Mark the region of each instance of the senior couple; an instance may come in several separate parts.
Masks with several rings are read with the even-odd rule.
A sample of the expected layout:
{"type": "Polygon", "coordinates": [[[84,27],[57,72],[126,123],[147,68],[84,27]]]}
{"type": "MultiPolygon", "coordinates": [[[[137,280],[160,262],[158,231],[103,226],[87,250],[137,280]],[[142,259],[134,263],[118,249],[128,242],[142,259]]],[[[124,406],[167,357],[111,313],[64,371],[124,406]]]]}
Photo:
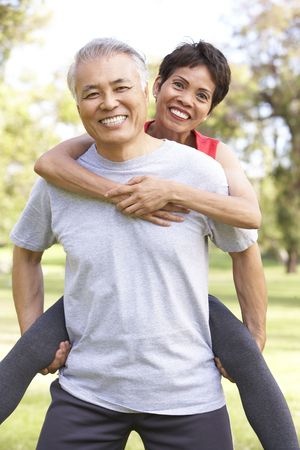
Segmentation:
{"type": "MultiPolygon", "coordinates": [[[[259,210],[255,196],[229,150],[216,140],[204,137],[194,129],[227,94],[231,74],[224,56],[212,46],[202,42],[182,45],[164,59],[154,86],[158,109],[155,122],[146,123],[148,96],[146,65],[140,54],[126,44],[113,39],[95,39],[79,50],[68,74],[68,84],[75,99],[80,117],[88,135],[66,144],[77,163],[68,156],[64,177],[47,173],[53,184],[39,178],[24,210],[10,236],[14,244],[13,290],[17,314],[23,336],[38,335],[39,326],[53,334],[53,347],[57,348],[62,336],[72,344],[66,363],[51,386],[52,399],[37,445],[37,450],[123,450],[132,429],[138,432],[147,450],[233,450],[233,444],[219,371],[237,381],[247,416],[265,448],[286,450],[299,447],[287,404],[261,355],[265,340],[266,291],[260,257],[256,242],[257,233],[252,229],[259,220],[259,210]],[[208,238],[232,257],[234,277],[245,327],[212,295],[208,303],[208,238]],[[43,251],[57,242],[63,246],[66,256],[64,300],[48,322],[43,314],[43,285],[41,266],[43,251]],[[271,416],[274,429],[270,432],[268,418],[260,418],[253,401],[253,390],[271,416]],[[262,388],[248,384],[249,354],[261,379],[262,388]],[[60,320],[54,320],[55,314],[60,314],[60,320]],[[186,58],[178,59],[177,51],[186,58]],[[63,312],[66,328],[62,326],[63,312]]],[[[68,343],[63,342],[55,357],[57,361],[68,352],[68,343]]]]}

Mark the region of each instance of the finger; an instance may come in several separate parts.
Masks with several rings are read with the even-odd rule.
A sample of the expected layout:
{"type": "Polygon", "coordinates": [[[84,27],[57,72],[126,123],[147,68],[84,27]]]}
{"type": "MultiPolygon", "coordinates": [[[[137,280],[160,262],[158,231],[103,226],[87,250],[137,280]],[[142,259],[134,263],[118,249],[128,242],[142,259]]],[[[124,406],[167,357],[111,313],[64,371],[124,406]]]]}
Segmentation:
{"type": "Polygon", "coordinates": [[[133,201],[135,200],[131,197],[127,197],[127,198],[123,200],[120,202],[116,203],[116,206],[118,210],[124,212],[124,214],[126,209],[126,214],[134,213],[137,208],[138,210],[139,206],[133,201]]]}
{"type": "MultiPolygon", "coordinates": [[[[149,214],[155,213],[156,212],[148,208],[142,207],[140,207],[138,203],[137,204],[133,204],[127,207],[122,209],[122,213],[129,215],[134,215],[139,217],[149,214]]],[[[119,210],[118,204],[117,207],[119,210]]]]}
{"type": "Polygon", "coordinates": [[[167,221],[180,223],[184,221],[185,220],[184,217],[174,214],[161,210],[160,210],[153,213],[154,216],[157,217],[167,220],[167,221]]]}
{"type": "Polygon", "coordinates": [[[171,223],[168,221],[158,217],[156,217],[151,214],[152,215],[148,214],[150,215],[145,215],[140,218],[144,220],[145,220],[159,226],[167,227],[171,226],[171,223]]]}
{"type": "Polygon", "coordinates": [[[152,211],[148,209],[144,208],[140,208],[142,207],[137,203],[133,203],[126,207],[125,207],[122,205],[120,209],[118,203],[117,208],[123,213],[128,215],[133,214],[136,216],[141,216],[147,214],[152,213],[152,211]]]}
{"type": "Polygon", "coordinates": [[[127,183],[127,185],[132,185],[140,183],[147,177],[144,176],[138,176],[131,178],[127,183]]]}
{"type": "Polygon", "coordinates": [[[223,367],[221,362],[219,358],[215,357],[214,359],[217,367],[222,376],[227,379],[233,383],[235,383],[235,382],[229,375],[224,367],[223,367]]]}
{"type": "Polygon", "coordinates": [[[105,197],[106,201],[115,205],[127,198],[129,197],[126,195],[117,195],[113,197],[105,197]]]}
{"type": "Polygon", "coordinates": [[[62,341],[59,345],[59,347],[57,351],[60,355],[63,354],[68,354],[71,348],[71,345],[69,341],[62,341]]]}
{"type": "Polygon", "coordinates": [[[63,367],[66,361],[68,355],[70,351],[71,346],[69,342],[70,341],[64,341],[60,343],[59,348],[56,352],[54,359],[48,367],[44,369],[43,368],[41,372],[43,375],[47,375],[49,373],[54,373],[62,367],[63,367]]]}
{"type": "Polygon", "coordinates": [[[124,185],[113,189],[109,190],[105,193],[105,197],[110,198],[111,198],[118,195],[130,194],[132,191],[132,187],[128,185],[124,185]]]}
{"type": "Polygon", "coordinates": [[[227,370],[223,369],[222,374],[222,376],[230,381],[230,382],[235,383],[234,379],[232,379],[226,371],[227,370]]]}

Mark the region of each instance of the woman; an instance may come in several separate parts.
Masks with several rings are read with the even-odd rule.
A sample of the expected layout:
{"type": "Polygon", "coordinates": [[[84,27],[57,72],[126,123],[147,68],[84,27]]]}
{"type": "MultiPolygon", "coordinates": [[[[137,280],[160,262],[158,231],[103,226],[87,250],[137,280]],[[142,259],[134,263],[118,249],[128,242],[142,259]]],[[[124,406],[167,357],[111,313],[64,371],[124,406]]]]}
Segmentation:
{"type": "MultiPolygon", "coordinates": [[[[88,173],[73,160],[83,153],[92,142],[88,135],[62,144],[41,158],[35,168],[38,173],[61,187],[77,192],[91,195],[114,202],[121,211],[162,226],[181,220],[175,217],[177,212],[193,209],[214,219],[235,226],[258,229],[260,222],[260,212],[255,194],[232,151],[223,143],[206,137],[195,131],[195,127],[205,120],[213,109],[227,94],[230,81],[230,70],[223,54],[209,44],[201,41],[197,44],[183,44],[164,58],[153,88],[157,103],[156,120],[145,125],[146,132],[155,137],[175,140],[205,152],[223,165],[228,181],[231,196],[225,197],[200,191],[148,176],[136,177],[123,186],[88,173]]],[[[253,327],[245,321],[253,337],[242,323],[218,300],[210,296],[210,322],[213,348],[219,368],[224,375],[228,374],[237,384],[247,417],[265,449],[287,449],[298,448],[297,437],[287,405],[261,354],[265,341],[264,330],[253,327]]],[[[13,411],[36,372],[46,367],[45,372],[54,370],[55,364],[49,366],[60,341],[61,346],[57,356],[63,358],[68,349],[68,338],[64,324],[63,305],[61,300],[41,316],[37,321],[22,337],[1,364],[0,373],[2,404],[0,410],[0,416],[2,421],[13,411]],[[33,348],[36,354],[31,353],[33,348]]],[[[98,95],[92,91],[88,95],[98,95]]],[[[257,247],[254,251],[257,259],[257,247]]]]}

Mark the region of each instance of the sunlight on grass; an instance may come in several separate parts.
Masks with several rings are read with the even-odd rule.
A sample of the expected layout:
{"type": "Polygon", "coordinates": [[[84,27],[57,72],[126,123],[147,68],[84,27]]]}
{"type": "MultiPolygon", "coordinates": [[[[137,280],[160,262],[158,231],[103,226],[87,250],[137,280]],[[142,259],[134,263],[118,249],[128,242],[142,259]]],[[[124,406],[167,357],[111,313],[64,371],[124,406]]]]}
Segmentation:
{"type": "MultiPolygon", "coordinates": [[[[282,266],[268,263],[265,270],[269,293],[268,332],[268,339],[264,355],[289,404],[297,429],[300,430],[300,391],[299,387],[300,367],[300,279],[299,274],[286,275],[282,266]]],[[[18,408],[4,423],[1,427],[0,440],[0,450],[33,450],[50,400],[48,387],[56,375],[44,377],[40,374],[35,377],[18,408]]],[[[4,356],[19,337],[19,331],[12,300],[10,274],[11,248],[0,249],[0,268],[7,268],[0,275],[0,300],[1,304],[0,327],[1,331],[0,346],[0,357],[4,356]]],[[[235,450],[261,450],[262,448],[248,422],[243,411],[236,386],[224,379],[223,384],[230,416],[235,445],[235,450]]],[[[229,257],[221,252],[213,250],[209,280],[211,293],[221,298],[232,311],[240,317],[239,306],[234,292],[229,257]]],[[[44,266],[46,300],[46,309],[63,293],[64,277],[63,265],[64,261],[64,254],[59,246],[54,246],[45,253],[44,266]]],[[[139,437],[136,433],[132,433],[125,450],[145,450],[139,437]]]]}

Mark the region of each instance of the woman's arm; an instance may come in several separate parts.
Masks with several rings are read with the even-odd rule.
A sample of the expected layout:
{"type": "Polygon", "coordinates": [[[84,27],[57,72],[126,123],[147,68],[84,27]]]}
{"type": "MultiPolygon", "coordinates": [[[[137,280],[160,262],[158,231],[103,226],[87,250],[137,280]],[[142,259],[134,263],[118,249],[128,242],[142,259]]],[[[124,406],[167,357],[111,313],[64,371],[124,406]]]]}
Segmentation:
{"type": "Polygon", "coordinates": [[[117,203],[117,207],[126,214],[135,214],[137,216],[156,209],[161,208],[168,202],[182,206],[199,212],[217,221],[233,226],[244,228],[251,228],[256,229],[260,227],[261,221],[261,214],[257,198],[253,188],[246,176],[235,154],[225,144],[219,143],[217,151],[217,161],[222,165],[228,182],[230,195],[226,196],[208,192],[175,182],[171,180],[166,180],[148,176],[134,177],[127,185],[114,188],[105,194],[110,198],[120,195],[127,195],[127,198],[117,203]]]}
{"type": "MultiPolygon", "coordinates": [[[[246,228],[259,228],[261,220],[261,215],[256,195],[250,183],[245,175],[237,158],[231,150],[224,144],[220,143],[218,147],[217,158],[224,170],[228,180],[230,195],[229,197],[211,193],[167,180],[159,180],[154,177],[135,177],[126,185],[119,184],[94,174],[77,164],[75,160],[84,153],[93,141],[87,134],[61,143],[43,155],[37,162],[35,166],[35,171],[49,181],[67,190],[81,194],[88,195],[101,199],[106,199],[117,205],[119,210],[126,214],[130,214],[153,222],[160,225],[167,225],[166,220],[174,220],[166,216],[153,218],[153,214],[171,204],[194,210],[206,215],[211,218],[230,225],[246,228]]],[[[166,213],[160,211],[160,215],[166,213]]]]}
{"type": "Polygon", "coordinates": [[[243,228],[251,228],[256,229],[260,227],[261,221],[261,214],[257,198],[253,188],[246,176],[235,154],[224,143],[219,143],[217,150],[217,155],[216,159],[222,166],[226,175],[229,187],[230,196],[225,196],[208,192],[175,182],[147,176],[136,177],[129,181],[127,185],[114,188],[105,195],[110,198],[123,194],[128,197],[117,203],[117,208],[126,214],[140,215],[162,207],[167,203],[173,203],[199,212],[213,219],[226,224],[243,228]]]}
{"type": "Polygon", "coordinates": [[[93,139],[86,134],[81,136],[70,139],[58,144],[40,157],[35,164],[34,168],[35,172],[50,182],[61,188],[80,194],[88,195],[95,198],[105,199],[104,195],[110,189],[118,186],[118,184],[95,174],[80,166],[75,160],[85,153],[90,146],[94,143],[93,139]]]}
{"type": "MultiPolygon", "coordinates": [[[[75,138],[72,138],[59,144],[41,156],[35,164],[34,169],[37,173],[48,181],[61,188],[79,194],[87,195],[116,204],[128,196],[126,195],[115,196],[109,200],[105,195],[108,190],[122,185],[100,176],[93,173],[78,164],[75,160],[81,156],[94,142],[89,135],[86,134],[75,138]]],[[[159,226],[170,226],[172,222],[182,222],[185,218],[175,213],[182,213],[184,214],[188,212],[186,208],[170,204],[159,210],[148,211],[138,217],[159,226]]]]}
{"type": "MultiPolygon", "coordinates": [[[[217,148],[216,160],[221,164],[225,172],[229,187],[230,196],[235,199],[236,206],[240,214],[244,214],[248,215],[249,224],[253,223],[251,228],[259,228],[261,224],[261,214],[258,199],[253,187],[246,175],[236,155],[228,146],[221,142],[220,142],[217,148]]],[[[247,220],[246,216],[244,220],[247,220]]]]}

